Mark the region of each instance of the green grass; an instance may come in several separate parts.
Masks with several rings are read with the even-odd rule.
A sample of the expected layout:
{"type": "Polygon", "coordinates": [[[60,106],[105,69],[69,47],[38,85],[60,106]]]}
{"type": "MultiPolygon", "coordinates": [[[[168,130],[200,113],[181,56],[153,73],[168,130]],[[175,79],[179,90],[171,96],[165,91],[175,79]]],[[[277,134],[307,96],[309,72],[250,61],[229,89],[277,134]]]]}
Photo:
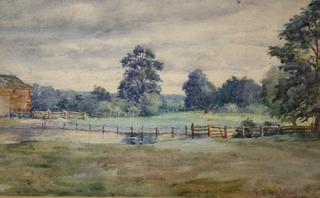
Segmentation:
{"type": "Polygon", "coordinates": [[[85,120],[72,120],[79,123],[104,125],[117,126],[131,126],[138,127],[143,125],[146,127],[183,127],[186,125],[190,126],[193,121],[196,124],[203,125],[212,124],[224,126],[224,125],[233,126],[239,126],[242,120],[244,120],[248,118],[252,119],[257,123],[262,123],[267,120],[270,121],[277,121],[274,119],[270,118],[270,116],[262,114],[238,113],[210,113],[206,114],[199,112],[181,112],[177,113],[173,113],[163,114],[158,116],[148,117],[135,117],[127,118],[121,117],[115,118],[116,117],[105,118],[89,118],[85,120]]]}
{"type": "Polygon", "coordinates": [[[209,138],[165,141],[150,145],[135,146],[122,144],[96,144],[74,143],[67,141],[28,141],[12,144],[0,144],[0,195],[68,195],[91,196],[163,196],[226,197],[320,197],[320,191],[320,145],[318,140],[309,135],[286,135],[251,139],[232,139],[226,140],[209,138]]]}

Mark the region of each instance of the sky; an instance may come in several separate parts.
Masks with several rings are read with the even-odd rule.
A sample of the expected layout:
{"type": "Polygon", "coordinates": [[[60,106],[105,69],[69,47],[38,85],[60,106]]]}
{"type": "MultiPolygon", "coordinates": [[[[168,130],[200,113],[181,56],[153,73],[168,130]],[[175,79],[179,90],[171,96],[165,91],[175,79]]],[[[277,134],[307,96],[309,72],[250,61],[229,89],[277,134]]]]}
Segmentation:
{"type": "Polygon", "coordinates": [[[278,60],[267,55],[269,45],[282,45],[277,37],[283,26],[293,15],[300,13],[300,9],[308,4],[310,0],[167,0],[92,0],[88,1],[80,0],[0,0],[0,73],[16,75],[27,83],[37,83],[41,85],[50,85],[59,89],[71,89],[79,91],[90,91],[96,86],[101,86],[112,92],[116,92],[124,71],[119,61],[137,45],[141,45],[152,49],[158,60],[164,63],[164,70],[160,73],[162,80],[162,92],[166,94],[182,94],[182,83],[187,80],[188,73],[197,68],[202,69],[216,86],[220,86],[223,82],[232,76],[242,77],[246,76],[260,82],[268,69],[279,64],[278,60]]]}

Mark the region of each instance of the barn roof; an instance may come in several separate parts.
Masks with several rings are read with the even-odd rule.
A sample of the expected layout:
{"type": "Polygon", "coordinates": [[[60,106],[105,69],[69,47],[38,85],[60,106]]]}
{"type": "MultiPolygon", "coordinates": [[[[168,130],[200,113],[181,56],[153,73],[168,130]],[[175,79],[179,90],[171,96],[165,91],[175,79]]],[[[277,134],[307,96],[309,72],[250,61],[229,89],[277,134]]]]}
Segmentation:
{"type": "Polygon", "coordinates": [[[16,89],[20,88],[23,89],[27,88],[31,88],[31,86],[25,83],[21,80],[15,76],[13,75],[8,75],[0,74],[0,87],[7,88],[11,88],[16,89]]]}

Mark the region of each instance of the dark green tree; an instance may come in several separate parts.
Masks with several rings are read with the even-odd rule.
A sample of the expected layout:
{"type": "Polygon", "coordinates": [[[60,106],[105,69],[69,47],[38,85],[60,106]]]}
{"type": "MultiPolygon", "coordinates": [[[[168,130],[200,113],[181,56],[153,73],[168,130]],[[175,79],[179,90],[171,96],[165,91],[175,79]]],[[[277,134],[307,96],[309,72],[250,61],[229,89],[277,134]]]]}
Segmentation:
{"type": "Polygon", "coordinates": [[[61,94],[60,90],[55,89],[51,86],[41,86],[37,84],[34,84],[32,88],[32,109],[35,110],[39,110],[43,111],[50,110],[58,110],[59,108],[57,105],[58,101],[59,102],[61,95],[61,94]]]}
{"type": "Polygon", "coordinates": [[[210,82],[208,80],[206,76],[201,69],[197,69],[193,71],[188,75],[188,80],[184,83],[183,88],[184,91],[186,96],[185,101],[185,108],[189,110],[197,109],[200,110],[204,110],[206,114],[212,107],[213,107],[216,90],[215,86],[210,82]]]}
{"type": "Polygon", "coordinates": [[[93,91],[90,93],[95,96],[96,96],[99,101],[110,101],[111,99],[111,95],[108,91],[107,92],[105,88],[98,86],[96,87],[95,87],[93,91]]]}
{"type": "Polygon", "coordinates": [[[281,118],[280,109],[280,104],[279,102],[275,102],[275,100],[277,93],[277,89],[279,82],[280,79],[284,77],[284,72],[281,72],[278,67],[271,67],[264,77],[262,81],[262,96],[263,104],[267,106],[268,108],[269,114],[273,117],[281,118]]]}
{"type": "Polygon", "coordinates": [[[153,52],[149,49],[140,46],[136,46],[133,51],[121,60],[122,66],[125,69],[124,78],[120,83],[118,93],[119,97],[125,99],[134,104],[138,106],[140,105],[142,96],[145,94],[160,94],[161,88],[159,84],[161,81],[158,71],[161,71],[163,68],[163,63],[155,60],[155,56],[153,52]]]}
{"type": "Polygon", "coordinates": [[[238,78],[233,76],[224,83],[221,88],[219,88],[217,95],[217,99],[216,101],[218,106],[222,106],[225,104],[232,103],[236,104],[240,107],[245,107],[251,104],[256,104],[261,102],[260,100],[261,90],[261,86],[256,83],[251,79],[247,79],[246,77],[239,79],[238,78]]]}
{"type": "Polygon", "coordinates": [[[270,55],[279,58],[279,59],[283,65],[279,69],[288,74],[288,77],[280,80],[277,89],[277,95],[275,100],[281,104],[280,113],[283,118],[298,118],[304,120],[311,118],[315,118],[315,131],[320,132],[320,53],[319,49],[320,29],[320,0],[313,0],[306,9],[302,9],[302,12],[290,19],[288,23],[284,25],[284,29],[279,35],[280,40],[284,41],[283,46],[274,46],[270,47],[270,55]]]}

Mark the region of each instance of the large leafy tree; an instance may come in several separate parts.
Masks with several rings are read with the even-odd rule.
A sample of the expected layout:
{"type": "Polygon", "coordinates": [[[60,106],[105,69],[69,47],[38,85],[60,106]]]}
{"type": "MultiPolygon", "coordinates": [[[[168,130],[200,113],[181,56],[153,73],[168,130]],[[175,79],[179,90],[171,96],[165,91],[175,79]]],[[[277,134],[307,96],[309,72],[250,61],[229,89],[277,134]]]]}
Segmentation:
{"type": "Polygon", "coordinates": [[[315,130],[320,133],[320,52],[319,48],[320,30],[320,0],[313,0],[306,9],[302,9],[302,12],[290,19],[288,23],[284,25],[284,30],[279,34],[279,38],[285,42],[282,46],[274,46],[270,47],[270,55],[279,58],[283,65],[279,69],[288,74],[288,77],[280,80],[277,90],[277,96],[275,100],[281,103],[280,114],[281,112],[282,117],[291,118],[299,118],[303,120],[310,118],[315,118],[315,130]]]}
{"type": "Polygon", "coordinates": [[[208,80],[206,76],[201,69],[197,69],[193,71],[188,75],[188,80],[184,83],[183,88],[185,92],[186,96],[185,101],[185,108],[188,109],[196,109],[203,110],[207,113],[211,107],[212,108],[214,104],[214,98],[216,91],[216,89],[214,85],[210,82],[208,80]]]}
{"type": "Polygon", "coordinates": [[[247,79],[246,77],[240,79],[236,77],[233,76],[225,82],[222,86],[218,91],[217,98],[217,103],[220,107],[221,106],[225,104],[232,103],[236,104],[241,107],[245,107],[251,104],[253,104],[260,103],[261,87],[261,86],[256,83],[251,79],[247,79]]]}
{"type": "MultiPolygon", "coordinates": [[[[281,106],[282,105],[280,100],[274,100],[276,99],[280,81],[282,81],[285,77],[286,79],[287,74],[279,69],[278,67],[273,67],[269,69],[262,81],[262,93],[263,103],[268,107],[269,113],[272,117],[282,118],[280,110],[281,106]]],[[[295,124],[295,120],[293,117],[290,121],[294,122],[295,124]]]]}
{"type": "Polygon", "coordinates": [[[125,99],[134,104],[139,106],[141,102],[142,96],[145,94],[160,94],[161,89],[160,84],[161,80],[158,71],[163,70],[163,63],[156,60],[154,53],[150,50],[140,46],[136,46],[133,51],[121,60],[122,66],[125,69],[124,78],[120,83],[119,88],[118,86],[119,91],[118,93],[119,97],[125,99]]]}

